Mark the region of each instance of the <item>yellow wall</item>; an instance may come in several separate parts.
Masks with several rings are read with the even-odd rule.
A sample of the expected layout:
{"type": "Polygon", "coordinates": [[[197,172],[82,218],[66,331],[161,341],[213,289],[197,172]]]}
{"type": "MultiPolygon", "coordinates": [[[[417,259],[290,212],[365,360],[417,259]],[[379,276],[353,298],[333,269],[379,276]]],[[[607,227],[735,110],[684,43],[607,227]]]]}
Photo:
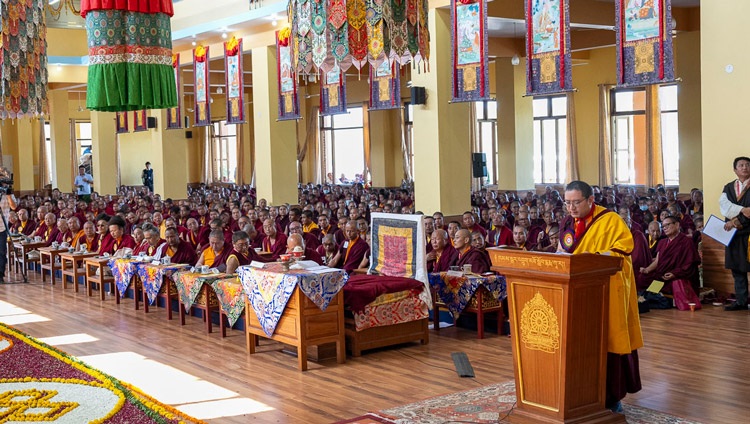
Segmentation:
{"type": "Polygon", "coordinates": [[[688,193],[692,187],[703,188],[702,132],[701,127],[701,58],[700,51],[701,43],[701,32],[696,31],[679,33],[675,46],[675,63],[677,76],[682,79],[678,88],[678,119],[680,143],[680,192],[688,193]]]}

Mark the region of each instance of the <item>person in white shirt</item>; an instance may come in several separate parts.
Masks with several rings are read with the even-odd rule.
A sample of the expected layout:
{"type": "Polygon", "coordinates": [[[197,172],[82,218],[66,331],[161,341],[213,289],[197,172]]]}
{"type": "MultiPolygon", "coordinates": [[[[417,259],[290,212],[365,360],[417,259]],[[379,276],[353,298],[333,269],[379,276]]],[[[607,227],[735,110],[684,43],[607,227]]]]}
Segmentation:
{"type": "Polygon", "coordinates": [[[93,176],[85,172],[85,166],[79,166],[79,174],[75,177],[74,184],[77,190],[78,199],[89,200],[92,192],[92,185],[94,181],[93,176]]]}

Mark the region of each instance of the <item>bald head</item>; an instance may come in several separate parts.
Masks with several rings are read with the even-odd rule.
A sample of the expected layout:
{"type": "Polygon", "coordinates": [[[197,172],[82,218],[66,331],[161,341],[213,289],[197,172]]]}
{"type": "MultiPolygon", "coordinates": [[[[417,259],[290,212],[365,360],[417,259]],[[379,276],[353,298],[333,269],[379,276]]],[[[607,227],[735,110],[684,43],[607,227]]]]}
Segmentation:
{"type": "Polygon", "coordinates": [[[304,251],[305,247],[303,236],[297,233],[294,233],[289,235],[287,239],[287,252],[291,253],[295,247],[301,247],[304,251]]]}
{"type": "Polygon", "coordinates": [[[470,242],[470,232],[465,229],[461,229],[456,232],[453,238],[453,243],[454,247],[458,250],[463,250],[470,242]]]}

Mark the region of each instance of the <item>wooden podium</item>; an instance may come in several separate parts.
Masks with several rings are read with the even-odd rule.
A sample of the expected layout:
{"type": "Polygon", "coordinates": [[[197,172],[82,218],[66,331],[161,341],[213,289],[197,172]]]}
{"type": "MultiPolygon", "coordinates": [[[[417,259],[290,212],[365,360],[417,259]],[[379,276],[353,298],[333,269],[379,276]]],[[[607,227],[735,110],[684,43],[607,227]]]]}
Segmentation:
{"type": "Polygon", "coordinates": [[[506,276],[509,307],[517,402],[517,407],[506,420],[519,423],[626,423],[625,417],[605,408],[606,363],[609,297],[609,277],[621,269],[621,258],[602,255],[586,254],[575,255],[543,253],[497,248],[492,247],[489,251],[494,270],[506,276]]]}

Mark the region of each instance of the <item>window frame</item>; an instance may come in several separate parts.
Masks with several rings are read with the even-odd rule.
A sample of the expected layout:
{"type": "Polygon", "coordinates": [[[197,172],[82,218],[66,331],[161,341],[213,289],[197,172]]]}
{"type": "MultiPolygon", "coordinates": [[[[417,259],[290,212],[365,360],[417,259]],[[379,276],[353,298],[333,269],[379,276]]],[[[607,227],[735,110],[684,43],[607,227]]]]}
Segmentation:
{"type": "MultiPolygon", "coordinates": [[[[363,165],[361,172],[365,172],[366,164],[365,140],[366,120],[364,114],[367,113],[365,107],[361,104],[348,105],[346,114],[323,115],[319,115],[319,129],[318,129],[322,147],[321,151],[322,155],[321,160],[324,170],[323,175],[330,173],[333,177],[333,183],[338,184],[338,175],[340,174],[336,168],[336,131],[343,130],[354,130],[361,129],[362,133],[361,138],[363,154],[361,160],[363,165]],[[336,118],[342,116],[350,114],[355,109],[360,109],[362,112],[362,126],[336,126],[336,118]],[[328,119],[330,124],[325,123],[328,119]],[[330,159],[328,156],[330,151],[330,159]]],[[[362,178],[368,178],[364,174],[362,178]]]]}
{"type": "MultiPolygon", "coordinates": [[[[561,146],[560,131],[561,120],[565,120],[565,125],[567,125],[567,100],[568,102],[567,94],[560,95],[540,96],[533,97],[533,101],[544,99],[546,102],[546,116],[533,116],[533,122],[540,121],[539,126],[540,136],[539,140],[540,176],[540,182],[535,178],[535,184],[560,184],[565,183],[566,176],[567,171],[564,165],[564,161],[560,161],[561,146]],[[556,173],[554,180],[548,180],[545,170],[545,155],[544,142],[545,136],[544,121],[554,121],[555,135],[555,151],[556,173]],[[565,113],[561,115],[555,115],[553,105],[554,99],[564,98],[566,102],[565,113]]],[[[536,151],[536,140],[534,136],[533,144],[534,142],[533,150],[536,151]]],[[[565,149],[567,150],[567,140],[565,140],[565,149]]],[[[537,164],[535,158],[534,167],[536,168],[537,164]]],[[[568,158],[567,151],[565,157],[568,158]]],[[[532,107],[532,115],[534,114],[532,107]]]]}
{"type": "Polygon", "coordinates": [[[485,153],[488,174],[486,184],[491,185],[497,185],[499,176],[498,161],[498,132],[497,121],[498,109],[497,100],[482,100],[484,101],[474,102],[474,109],[476,114],[475,125],[475,145],[478,153],[485,153]],[[489,153],[483,149],[484,142],[482,129],[485,125],[489,125],[492,140],[489,142],[490,146],[489,153]],[[488,104],[495,101],[495,118],[490,117],[488,104]],[[476,107],[481,103],[481,108],[476,107]]]}

